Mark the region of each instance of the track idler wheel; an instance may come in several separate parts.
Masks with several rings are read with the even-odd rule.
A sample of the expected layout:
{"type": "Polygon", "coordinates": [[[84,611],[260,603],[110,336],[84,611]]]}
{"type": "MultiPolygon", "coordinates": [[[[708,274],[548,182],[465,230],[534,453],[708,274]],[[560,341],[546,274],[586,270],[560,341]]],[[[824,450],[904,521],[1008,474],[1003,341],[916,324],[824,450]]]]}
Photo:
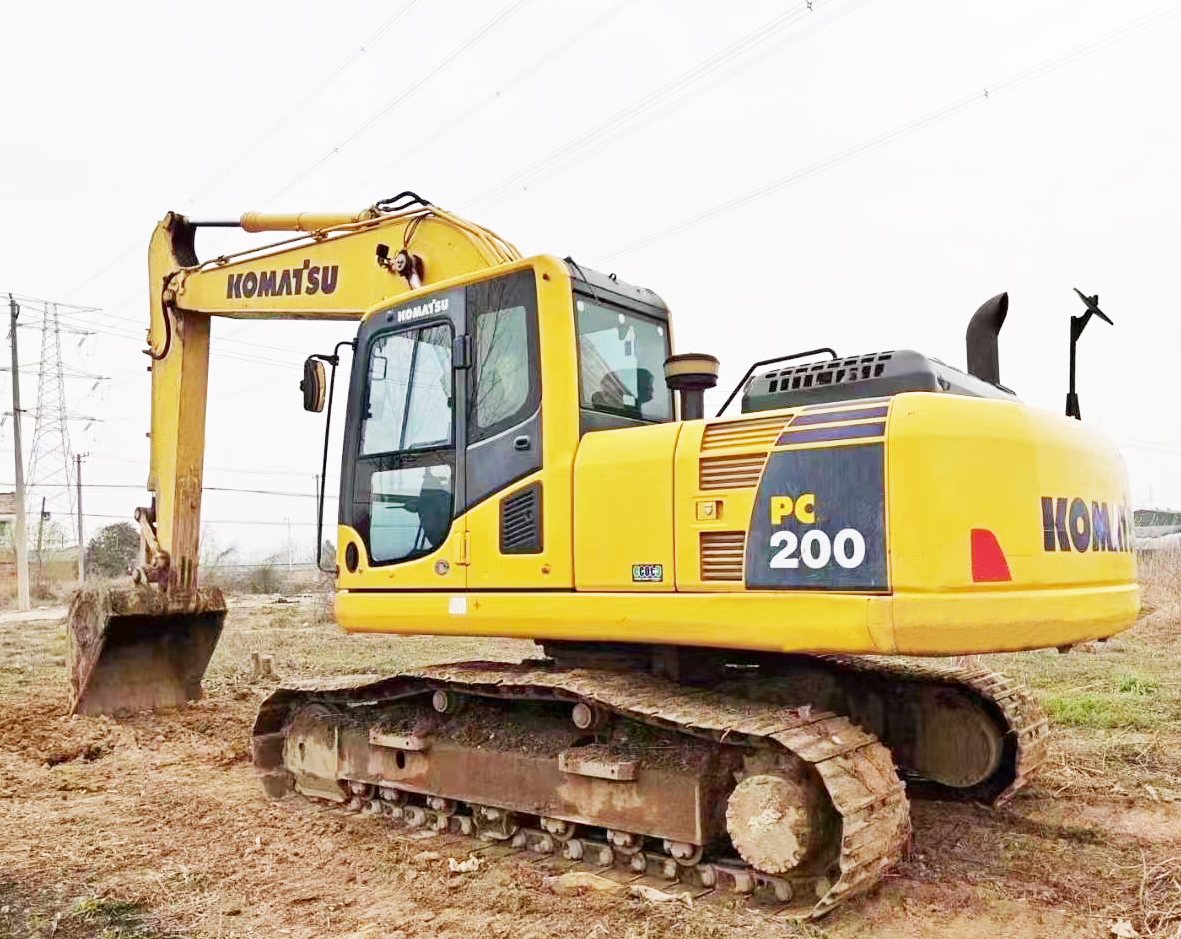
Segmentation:
{"type": "Polygon", "coordinates": [[[914,718],[918,726],[913,753],[914,768],[922,777],[954,789],[965,789],[982,784],[994,774],[1000,765],[1004,748],[1003,731],[984,709],[978,701],[958,691],[935,687],[922,689],[920,698],[921,706],[914,718]]]}

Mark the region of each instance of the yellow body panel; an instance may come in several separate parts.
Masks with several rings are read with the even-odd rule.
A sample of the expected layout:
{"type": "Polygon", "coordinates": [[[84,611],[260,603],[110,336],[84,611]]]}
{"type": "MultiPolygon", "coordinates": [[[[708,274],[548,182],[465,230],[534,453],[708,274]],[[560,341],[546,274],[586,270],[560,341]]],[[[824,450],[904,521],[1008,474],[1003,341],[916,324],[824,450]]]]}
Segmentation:
{"type": "Polygon", "coordinates": [[[469,532],[470,560],[468,583],[472,590],[501,589],[507,587],[519,589],[570,589],[572,584],[571,527],[568,513],[543,510],[543,551],[537,554],[501,554],[499,542],[500,500],[535,481],[541,480],[547,508],[554,493],[569,492],[569,474],[555,469],[532,474],[476,505],[454,524],[465,524],[469,532]]]}
{"type": "MultiPolygon", "coordinates": [[[[750,650],[935,655],[1042,648],[1113,635],[1133,623],[1140,602],[1129,532],[1113,527],[1128,522],[1128,487],[1119,453],[1090,427],[1015,402],[930,393],[907,393],[891,398],[880,438],[819,442],[781,429],[798,409],[588,434],[580,444],[574,472],[574,591],[527,593],[533,582],[521,582],[522,592],[406,595],[338,593],[338,617],[347,630],[433,633],[716,646],[750,650]],[[872,589],[754,589],[750,565],[759,552],[749,541],[760,505],[772,504],[781,516],[793,496],[761,493],[768,455],[811,452],[814,459],[833,459],[838,477],[845,458],[867,444],[880,446],[886,582],[872,589]],[[1070,535],[1044,529],[1043,498],[1085,501],[1089,525],[1101,505],[1113,526],[1106,545],[1099,534],[1080,552],[1082,518],[1070,535]],[[709,580],[701,557],[702,533],[744,533],[745,563],[712,568],[736,579],[709,580]],[[974,568],[974,532],[988,532],[1003,555],[1009,579],[996,582],[974,568]],[[676,592],[663,585],[632,582],[632,564],[662,563],[673,541],[676,592]],[[1060,537],[1073,539],[1062,551],[1060,537]]],[[[817,488],[790,513],[807,528],[823,528],[834,507],[823,488],[817,488]]],[[[828,407],[833,427],[853,435],[873,422],[852,417],[856,402],[828,407]]],[[[466,517],[471,531],[496,524],[491,513],[477,519],[478,509],[466,517]]]]}
{"type": "Polygon", "coordinates": [[[336,617],[348,632],[480,636],[690,645],[765,651],[870,654],[950,655],[978,651],[1014,651],[1077,642],[1113,635],[1135,618],[1139,592],[1134,584],[1096,591],[1085,588],[988,595],[909,595],[889,597],[838,594],[749,592],[737,594],[554,592],[411,592],[400,594],[341,590],[336,597],[336,617]],[[891,634],[912,638],[891,642],[891,634]]]}
{"type": "MultiPolygon", "coordinates": [[[[734,533],[746,534],[752,512],[754,493],[753,487],[722,486],[703,488],[703,466],[733,461],[739,468],[754,465],[755,480],[766,453],[767,441],[776,438],[778,429],[768,435],[765,428],[771,424],[782,425],[782,415],[769,421],[762,415],[686,422],[678,441],[674,473],[677,570],[677,590],[684,591],[733,592],[744,590],[741,577],[736,581],[709,580],[703,575],[702,552],[703,538],[716,537],[723,540],[734,533]],[[756,464],[747,463],[753,453],[757,457],[756,464]],[[711,439],[705,440],[708,427],[711,439]]],[[[726,482],[726,472],[720,472],[713,478],[716,483],[726,482]]]]}
{"type": "Polygon", "coordinates": [[[468,552],[463,524],[457,522],[440,548],[429,555],[399,564],[382,566],[372,566],[361,537],[350,525],[337,525],[337,587],[346,590],[465,590],[468,584],[468,552]],[[354,572],[348,570],[346,554],[349,543],[357,547],[360,563],[354,572]]]}
{"type": "Polygon", "coordinates": [[[640,592],[674,590],[675,578],[674,569],[673,488],[669,485],[677,437],[683,424],[671,423],[644,427],[604,431],[587,435],[578,448],[574,474],[575,585],[582,591],[634,590],[640,592]],[[649,566],[649,580],[634,580],[633,565],[649,566]]]}
{"type": "Polygon", "coordinates": [[[1115,586],[1136,582],[1135,554],[1131,551],[1045,551],[1040,497],[1079,497],[1088,504],[1107,504],[1109,517],[1118,506],[1130,528],[1131,496],[1121,457],[1115,447],[1090,426],[1010,401],[959,398],[936,394],[899,395],[890,411],[888,454],[889,502],[893,556],[892,581],[895,591],[938,593],[961,591],[1006,592],[1031,584],[1043,589],[1077,586],[1115,586]],[[973,528],[987,528],[996,535],[1013,575],[1012,582],[974,584],[969,575],[968,538],[951,539],[948,532],[966,532],[973,528]]]}

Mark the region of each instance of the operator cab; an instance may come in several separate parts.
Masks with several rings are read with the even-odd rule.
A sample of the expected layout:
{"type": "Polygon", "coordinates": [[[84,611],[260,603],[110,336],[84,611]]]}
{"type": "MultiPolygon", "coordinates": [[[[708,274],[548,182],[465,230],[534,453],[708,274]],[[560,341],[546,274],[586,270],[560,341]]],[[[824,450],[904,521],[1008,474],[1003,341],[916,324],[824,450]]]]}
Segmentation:
{"type": "MultiPolygon", "coordinates": [[[[598,431],[667,423],[676,419],[672,392],[664,380],[664,365],[671,355],[669,310],[655,292],[582,267],[568,257],[563,263],[551,258],[523,262],[514,269],[425,293],[372,310],[364,319],[356,337],[347,411],[341,483],[340,522],[360,535],[369,567],[399,564],[434,554],[454,532],[454,519],[505,492],[501,548],[504,554],[541,553],[543,500],[540,482],[512,491],[543,468],[544,441],[598,431]],[[571,407],[568,418],[542,399],[543,376],[554,402],[565,398],[571,407]],[[569,293],[556,293],[554,283],[568,279],[569,293]]],[[[309,359],[304,384],[305,408],[318,411],[325,402],[323,364],[309,359]]],[[[344,567],[359,559],[354,549],[344,567]]]]}

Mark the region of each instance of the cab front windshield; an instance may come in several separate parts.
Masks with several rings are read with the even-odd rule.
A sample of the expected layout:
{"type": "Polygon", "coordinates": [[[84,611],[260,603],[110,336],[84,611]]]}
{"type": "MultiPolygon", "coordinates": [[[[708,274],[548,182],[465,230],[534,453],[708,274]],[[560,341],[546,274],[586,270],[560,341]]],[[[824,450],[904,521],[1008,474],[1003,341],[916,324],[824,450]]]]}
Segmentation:
{"type": "Polygon", "coordinates": [[[601,304],[587,297],[578,296],[575,300],[576,323],[579,349],[581,399],[582,407],[650,422],[671,421],[673,414],[671,393],[665,384],[663,368],[670,349],[666,325],[655,319],[601,304]]]}

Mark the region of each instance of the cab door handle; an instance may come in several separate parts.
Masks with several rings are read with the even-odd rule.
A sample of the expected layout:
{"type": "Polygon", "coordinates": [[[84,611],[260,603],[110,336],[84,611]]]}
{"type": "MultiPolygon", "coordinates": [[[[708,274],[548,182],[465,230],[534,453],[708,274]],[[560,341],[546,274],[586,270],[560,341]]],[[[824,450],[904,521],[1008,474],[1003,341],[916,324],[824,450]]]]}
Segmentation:
{"type": "Polygon", "coordinates": [[[519,451],[528,451],[531,447],[531,438],[525,435],[517,436],[513,441],[513,449],[519,451]]]}

